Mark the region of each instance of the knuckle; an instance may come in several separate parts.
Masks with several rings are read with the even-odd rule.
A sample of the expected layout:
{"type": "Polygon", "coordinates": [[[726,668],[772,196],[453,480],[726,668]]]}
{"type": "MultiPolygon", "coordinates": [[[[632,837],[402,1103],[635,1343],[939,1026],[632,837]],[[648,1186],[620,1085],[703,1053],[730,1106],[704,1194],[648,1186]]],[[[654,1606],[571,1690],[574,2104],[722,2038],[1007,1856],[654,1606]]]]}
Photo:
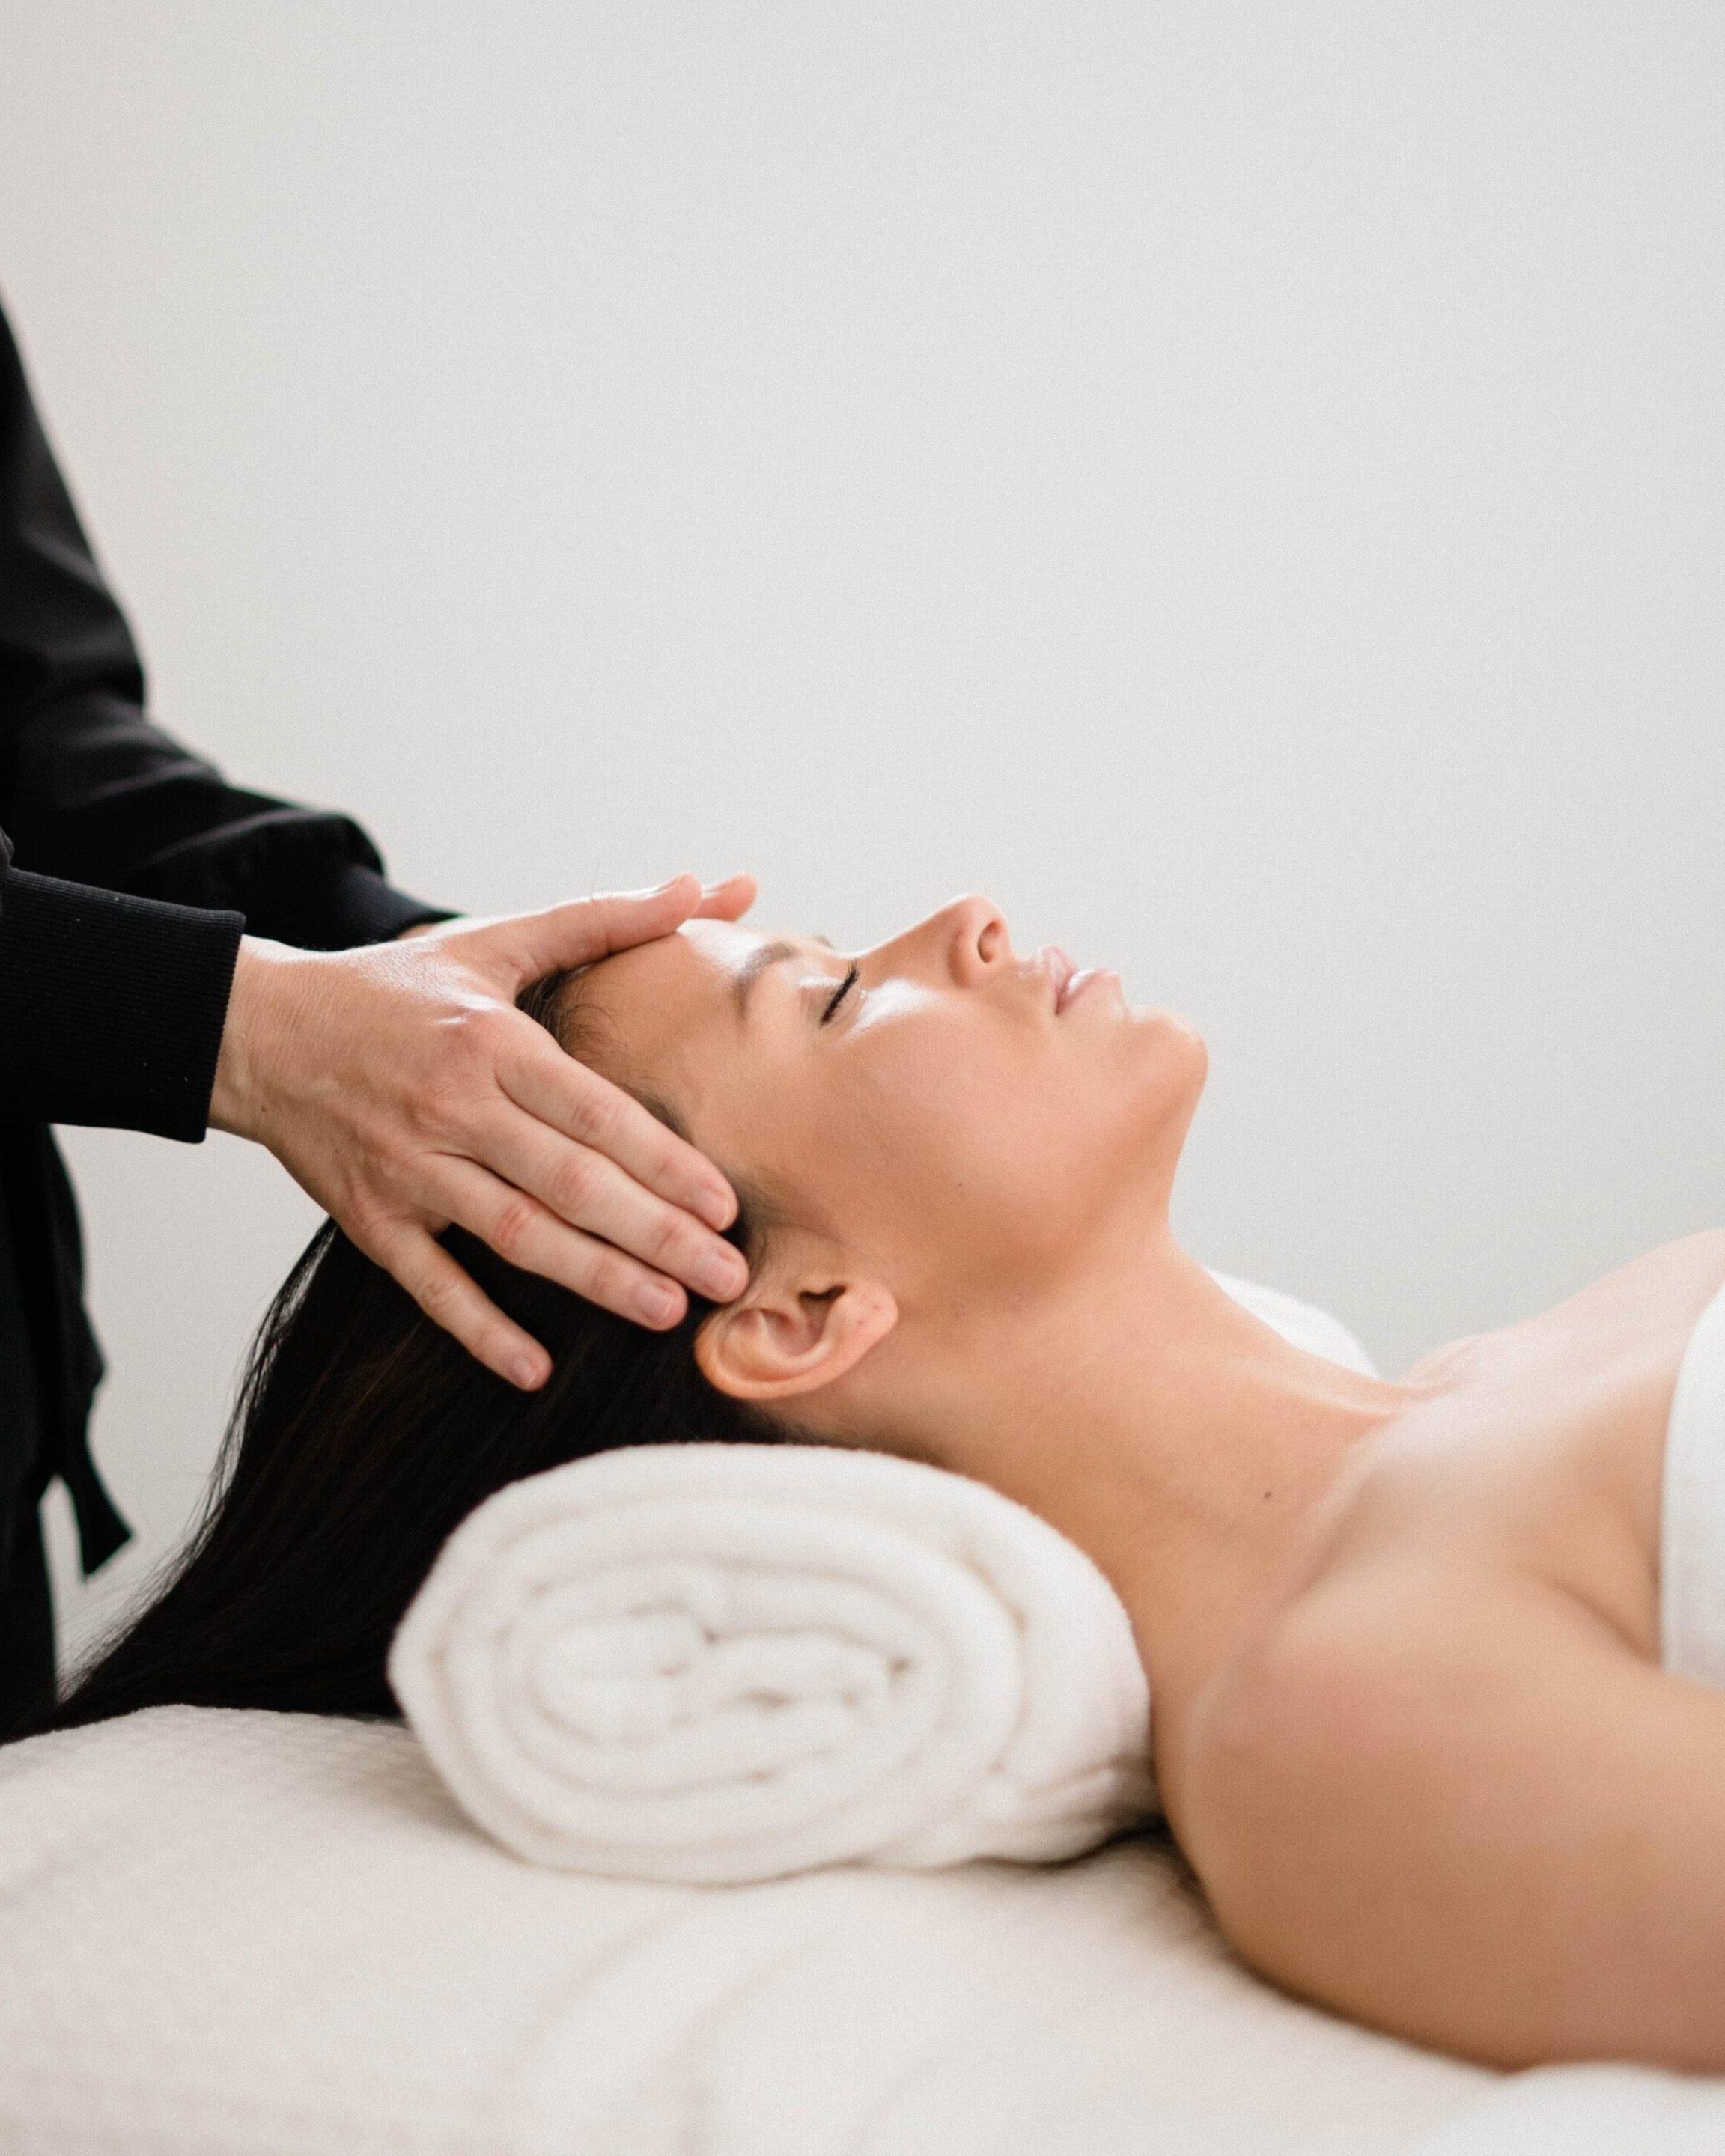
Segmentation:
{"type": "Polygon", "coordinates": [[[426,1315],[439,1325],[447,1327],[461,1301],[459,1281],[439,1268],[430,1270],[419,1280],[415,1289],[415,1299],[426,1315]]]}
{"type": "Polygon", "coordinates": [[[683,1278],[704,1253],[706,1245],[694,1232],[681,1224],[674,1214],[656,1219],[639,1250],[639,1255],[661,1270],[683,1278]]]}
{"type": "Polygon", "coordinates": [[[589,1299],[616,1312],[625,1310],[632,1300],[634,1278],[634,1271],[622,1259],[602,1251],[591,1264],[583,1292],[589,1299]]]}
{"type": "Polygon", "coordinates": [[[412,1165],[423,1151],[423,1135],[408,1124],[393,1123],[378,1127],[368,1138],[367,1159],[357,1168],[353,1178],[357,1187],[364,1180],[382,1188],[398,1188],[410,1179],[412,1165]]]}
{"type": "Polygon", "coordinates": [[[558,1168],[551,1186],[550,1196],[557,1211],[566,1219],[572,1220],[585,1214],[595,1199],[599,1173],[590,1157],[578,1155],[558,1168]]]}
{"type": "Polygon", "coordinates": [[[441,1071],[424,1081],[411,1095],[408,1107],[410,1124],[417,1132],[440,1136],[447,1134],[459,1117],[461,1097],[460,1090],[446,1071],[441,1071]]]}
{"type": "Polygon", "coordinates": [[[503,1202],[493,1217],[488,1240],[495,1252],[513,1262],[518,1260],[531,1240],[537,1224],[538,1209],[531,1199],[519,1193],[503,1202]]]}
{"type": "Polygon", "coordinates": [[[468,1034],[471,1052],[488,1068],[494,1065],[511,1040],[518,1018],[512,1007],[496,1002],[487,1002],[470,1012],[468,1034]]]}
{"type": "Polygon", "coordinates": [[[393,1270],[398,1261],[396,1253],[391,1249],[387,1216],[369,1201],[353,1198],[342,1206],[336,1217],[341,1230],[349,1241],[375,1262],[393,1270]]]}
{"type": "Polygon", "coordinates": [[[392,1201],[374,1180],[354,1181],[331,1199],[328,1209],[346,1235],[376,1261],[397,1270],[411,1265],[417,1254],[413,1219],[408,1208],[392,1201]]]}
{"type": "Polygon", "coordinates": [[[614,1149],[617,1140],[619,1120],[616,1104],[602,1083],[581,1086],[572,1099],[568,1119],[570,1134],[583,1144],[608,1152],[614,1149]]]}
{"type": "Polygon", "coordinates": [[[451,1000],[447,1022],[451,1038],[465,1045],[470,1045],[482,1037],[483,1027],[493,1008],[489,998],[470,989],[451,1000]]]}
{"type": "Polygon", "coordinates": [[[495,1067],[498,1051],[498,1024],[506,1014],[495,1004],[482,1000],[464,1004],[452,1013],[446,1023],[439,1069],[429,1081],[434,1088],[453,1086],[465,1090],[495,1067]]]}

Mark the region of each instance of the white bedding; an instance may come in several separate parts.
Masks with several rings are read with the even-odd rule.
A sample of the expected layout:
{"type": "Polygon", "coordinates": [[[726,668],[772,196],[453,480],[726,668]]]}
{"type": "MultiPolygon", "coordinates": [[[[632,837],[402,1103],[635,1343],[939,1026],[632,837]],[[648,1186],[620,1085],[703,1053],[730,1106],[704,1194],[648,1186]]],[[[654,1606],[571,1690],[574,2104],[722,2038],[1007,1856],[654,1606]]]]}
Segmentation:
{"type": "MultiPolygon", "coordinates": [[[[0,1749],[0,2156],[1698,2156],[1725,2149],[1725,2083],[1600,2065],[1502,2076],[1412,2048],[1301,2005],[1257,1980],[1229,1953],[1168,1844],[1127,1840],[1059,1868],[981,1862],[928,1875],[842,1866],[744,1887],[675,1886],[552,1871],[521,1863],[468,1822],[405,1727],[307,1717],[172,1707],[0,1749]]],[[[1251,1309],[1312,1351],[1369,1370],[1363,1348],[1327,1313],[1227,1275],[1216,1277],[1251,1309]]]]}
{"type": "Polygon", "coordinates": [[[0,2146],[8,2156],[1396,2156],[1499,2085],[1499,2077],[1359,2030],[1282,1997],[1232,1960],[1166,1845],[1129,1841],[1046,1871],[992,1862],[914,1876],[845,1866],[744,1887],[667,1886],[553,1872],[523,1864],[489,1841],[459,1813],[411,1735],[397,1726],[174,1707],[0,1749],[0,2146]]]}

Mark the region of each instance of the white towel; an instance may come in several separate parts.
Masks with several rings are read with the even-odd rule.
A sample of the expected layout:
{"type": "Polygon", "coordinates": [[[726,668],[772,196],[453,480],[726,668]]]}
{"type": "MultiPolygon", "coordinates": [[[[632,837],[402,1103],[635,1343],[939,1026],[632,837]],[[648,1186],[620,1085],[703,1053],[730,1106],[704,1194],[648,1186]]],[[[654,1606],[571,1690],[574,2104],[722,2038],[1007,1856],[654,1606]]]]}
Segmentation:
{"type": "MultiPolygon", "coordinates": [[[[1146,1682],[1124,1609],[1090,1558],[1036,1516],[976,1481],[894,1458],[823,1446],[678,1445],[631,1448],[557,1468],[502,1490],[452,1536],[398,1630],[388,1666],[397,1698],[453,1794],[506,1847],[531,1861],[659,1881],[719,1883],[766,1879],[841,1861],[924,1869],[989,1856],[1031,1861],[1077,1856],[1156,1808],[1146,1682]]],[[[1345,1325],[1323,1309],[1231,1274],[1212,1274],[1234,1298],[1300,1348],[1371,1373],[1372,1360],[1345,1325]]]]}
{"type": "Polygon", "coordinates": [[[705,1884],[759,1881],[843,1861],[922,1869],[987,1856],[1034,1861],[1080,1855],[1156,1809],[1148,1761],[1148,1691],[1124,1606],[1090,1558],[1034,1514],[977,1481],[895,1457],[815,1445],[672,1444],[627,1448],[565,1465],[505,1487],[470,1515],[448,1542],[398,1628],[388,1662],[394,1694],[449,1788],[478,1823],[523,1859],[599,1873],[705,1884]]]}

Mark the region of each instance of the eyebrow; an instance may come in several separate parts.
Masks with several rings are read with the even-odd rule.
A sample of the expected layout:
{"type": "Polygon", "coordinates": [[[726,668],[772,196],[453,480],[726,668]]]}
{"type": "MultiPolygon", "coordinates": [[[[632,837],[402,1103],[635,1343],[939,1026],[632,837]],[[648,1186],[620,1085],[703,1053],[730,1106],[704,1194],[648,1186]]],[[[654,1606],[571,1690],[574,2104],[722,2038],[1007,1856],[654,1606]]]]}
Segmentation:
{"type": "MultiPolygon", "coordinates": [[[[747,1021],[751,994],[757,981],[770,966],[799,956],[798,945],[783,938],[771,940],[752,952],[733,979],[732,992],[735,1013],[739,1026],[747,1021]]],[[[833,947],[827,937],[818,935],[810,940],[830,950],[833,947]]]]}

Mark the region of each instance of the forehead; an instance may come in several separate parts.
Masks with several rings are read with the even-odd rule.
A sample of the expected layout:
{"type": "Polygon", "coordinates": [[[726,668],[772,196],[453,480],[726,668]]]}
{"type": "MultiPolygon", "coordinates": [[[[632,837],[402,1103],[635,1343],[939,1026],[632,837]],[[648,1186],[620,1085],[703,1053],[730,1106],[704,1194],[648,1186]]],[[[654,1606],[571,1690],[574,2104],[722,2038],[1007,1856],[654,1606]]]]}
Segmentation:
{"type": "Polygon", "coordinates": [[[631,1065],[646,1070],[681,1062],[688,1051],[700,1045],[711,1052],[716,1031],[735,1037],[739,1025],[739,1004],[749,982],[779,954],[819,952],[822,939],[768,933],[732,922],[695,919],[671,934],[619,953],[594,968],[588,991],[591,1001],[617,1029],[631,1065]]]}

